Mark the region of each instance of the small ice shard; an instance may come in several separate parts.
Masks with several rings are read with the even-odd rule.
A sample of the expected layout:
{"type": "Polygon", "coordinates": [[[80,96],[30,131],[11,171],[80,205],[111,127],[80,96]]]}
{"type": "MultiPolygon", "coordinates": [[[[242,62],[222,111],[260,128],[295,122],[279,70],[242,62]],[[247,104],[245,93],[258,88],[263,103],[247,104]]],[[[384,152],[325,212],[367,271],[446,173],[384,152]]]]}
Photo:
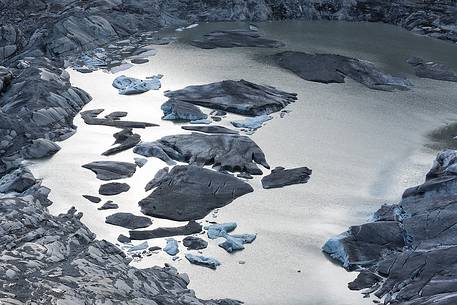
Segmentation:
{"type": "Polygon", "coordinates": [[[119,90],[119,94],[123,95],[127,95],[140,94],[152,90],[158,90],[161,86],[160,77],[156,76],[146,80],[142,80],[124,76],[126,75],[121,75],[114,80],[112,85],[119,90]]]}
{"type": "Polygon", "coordinates": [[[236,223],[226,223],[222,224],[214,224],[203,228],[207,230],[207,234],[209,239],[216,239],[220,237],[225,237],[226,234],[236,229],[237,225],[236,223]]]}
{"type": "Polygon", "coordinates": [[[195,255],[188,253],[184,255],[186,258],[190,263],[206,267],[214,270],[219,266],[222,264],[219,261],[214,258],[206,256],[195,255]]]}
{"type": "Polygon", "coordinates": [[[129,252],[133,252],[146,250],[149,246],[147,241],[146,241],[142,243],[134,246],[128,249],[127,251],[129,252]]]}
{"type": "Polygon", "coordinates": [[[167,238],[169,239],[166,239],[167,243],[163,250],[165,252],[171,256],[175,256],[179,251],[178,247],[178,243],[175,239],[171,238],[167,238]]]}
{"type": "Polygon", "coordinates": [[[247,118],[243,120],[231,121],[231,124],[235,127],[239,128],[243,128],[251,130],[255,130],[262,127],[265,122],[268,121],[272,119],[272,117],[268,115],[261,115],[259,116],[247,118]]]}

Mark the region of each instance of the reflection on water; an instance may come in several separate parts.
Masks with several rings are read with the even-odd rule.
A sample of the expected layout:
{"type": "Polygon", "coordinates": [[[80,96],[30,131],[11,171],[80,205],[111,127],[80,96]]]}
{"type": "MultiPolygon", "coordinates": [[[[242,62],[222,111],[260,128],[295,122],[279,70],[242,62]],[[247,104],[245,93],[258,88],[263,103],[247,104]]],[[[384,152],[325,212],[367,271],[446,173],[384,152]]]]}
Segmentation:
{"type": "MultiPolygon", "coordinates": [[[[372,304],[371,299],[363,299],[359,293],[348,291],[346,284],[355,277],[327,260],[319,249],[329,236],[343,232],[349,225],[364,222],[383,202],[397,202],[404,188],[419,183],[432,162],[434,152],[424,148],[427,133],[449,119],[455,119],[457,85],[415,78],[405,60],[413,55],[442,62],[456,68],[455,45],[418,36],[395,27],[379,24],[292,21],[259,24],[260,30],[269,38],[280,40],[288,45],[282,49],[335,53],[369,60],[391,73],[407,75],[415,85],[412,91],[390,93],[370,90],[349,80],[346,84],[325,85],[305,81],[271,63],[267,58],[279,50],[246,48],[203,50],[190,46],[184,42],[210,30],[247,27],[247,24],[203,24],[196,28],[178,33],[178,43],[157,47],[158,53],[148,64],[136,66],[122,74],[143,79],[159,73],[164,74],[161,91],[135,96],[120,96],[110,83],[117,76],[99,71],[89,74],[70,71],[72,83],[89,92],[95,98],[85,109],[105,108],[106,114],[112,111],[129,111],[127,119],[160,123],[161,126],[137,131],[146,142],[168,135],[186,132],[178,125],[160,120],[160,105],[164,102],[163,91],[178,89],[188,85],[242,78],[299,94],[299,100],[287,108],[293,111],[282,118],[277,115],[251,137],[264,151],[271,166],[307,166],[313,169],[313,176],[308,184],[263,191],[258,177],[252,181],[255,192],[240,198],[220,211],[216,219],[208,218],[220,222],[237,221],[241,233],[258,232],[258,239],[244,251],[229,255],[212,241],[205,253],[219,259],[223,265],[216,271],[191,265],[184,259],[174,262],[165,254],[157,254],[135,263],[139,268],[167,262],[190,275],[192,287],[201,298],[227,297],[240,299],[249,304],[284,304],[339,305],[372,304]]],[[[79,116],[74,120],[79,129],[75,136],[62,143],[62,150],[52,159],[34,164],[32,170],[52,189],[51,198],[55,203],[50,208],[53,213],[65,211],[72,205],[84,213],[83,221],[101,238],[115,241],[119,233],[127,234],[126,230],[104,224],[104,218],[114,211],[97,211],[98,206],[82,198],[83,194],[96,195],[100,184],[92,173],[81,168],[82,164],[98,160],[133,161],[134,154],[130,151],[108,158],[100,155],[114,142],[112,135],[116,130],[110,127],[85,125],[79,116]]],[[[146,196],[144,186],[165,163],[153,158],[131,178],[124,180],[133,188],[128,192],[113,198],[120,210],[140,214],[137,202],[146,196]]],[[[154,219],[153,226],[177,224],[167,221],[154,219]]],[[[163,239],[149,244],[164,246],[163,239]]],[[[221,124],[228,126],[230,119],[225,119],[221,124]]]]}

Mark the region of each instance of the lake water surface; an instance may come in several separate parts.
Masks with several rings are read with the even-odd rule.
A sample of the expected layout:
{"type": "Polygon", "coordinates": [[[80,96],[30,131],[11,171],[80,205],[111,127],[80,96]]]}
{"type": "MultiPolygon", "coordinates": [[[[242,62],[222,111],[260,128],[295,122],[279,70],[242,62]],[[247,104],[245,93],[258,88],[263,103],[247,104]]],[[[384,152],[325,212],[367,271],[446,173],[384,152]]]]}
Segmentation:
{"type": "MultiPolygon", "coordinates": [[[[457,117],[457,85],[452,83],[418,79],[405,61],[409,56],[419,56],[457,68],[456,45],[415,35],[399,28],[383,24],[291,21],[257,24],[266,37],[283,41],[287,46],[280,50],[297,50],[309,52],[337,53],[371,61],[384,70],[394,74],[403,74],[412,80],[414,87],[411,91],[385,92],[371,90],[350,80],[346,83],[328,85],[304,81],[293,74],[274,65],[267,57],[279,49],[243,48],[204,50],[187,45],[186,41],[215,29],[247,28],[249,24],[239,23],[202,24],[194,29],[173,33],[179,40],[169,45],[156,47],[158,52],[147,64],[139,65],[118,74],[142,78],[160,73],[164,75],[161,90],[134,96],[120,96],[110,83],[117,76],[99,71],[87,75],[70,69],[72,84],[89,92],[94,99],[84,109],[104,108],[107,114],[113,111],[128,111],[128,119],[155,122],[162,126],[137,131],[144,141],[154,141],[165,135],[184,133],[178,124],[161,121],[160,105],[166,100],[162,91],[229,79],[244,79],[298,93],[298,101],[288,107],[291,111],[283,119],[277,115],[251,137],[264,151],[271,166],[297,167],[306,165],[314,170],[309,184],[270,190],[262,190],[259,177],[250,182],[256,191],[238,199],[219,211],[217,218],[210,215],[206,220],[238,223],[237,233],[258,233],[257,240],[243,251],[229,255],[213,241],[203,253],[220,259],[222,266],[216,271],[191,265],[183,257],[186,250],[181,245],[180,260],[174,261],[163,252],[133,263],[140,268],[168,263],[189,274],[191,281],[190,287],[202,298],[235,298],[254,305],[292,304],[303,305],[340,305],[373,304],[371,299],[365,299],[357,292],[350,292],[345,285],[357,276],[333,264],[319,250],[327,238],[346,230],[348,226],[365,222],[381,204],[398,202],[404,188],[420,183],[437,153],[425,148],[428,132],[457,117]]],[[[86,125],[78,115],[75,121],[79,131],[61,145],[63,149],[51,159],[31,164],[32,170],[52,191],[50,198],[54,203],[50,208],[52,213],[64,212],[73,206],[84,213],[83,222],[101,238],[114,242],[120,233],[127,235],[128,231],[104,223],[105,217],[117,211],[97,211],[98,206],[82,198],[82,194],[97,195],[101,181],[80,165],[99,160],[133,161],[134,154],[131,150],[112,157],[100,156],[114,141],[112,134],[118,130],[109,127],[86,125]]],[[[148,164],[126,181],[132,189],[111,199],[121,206],[119,210],[141,215],[137,202],[148,195],[143,188],[159,169],[167,166],[161,161],[150,157],[148,164]]],[[[155,220],[152,227],[178,224],[170,221],[155,220]]],[[[165,245],[164,240],[152,240],[149,245],[165,245]]],[[[223,119],[222,125],[229,126],[230,119],[223,119]]]]}

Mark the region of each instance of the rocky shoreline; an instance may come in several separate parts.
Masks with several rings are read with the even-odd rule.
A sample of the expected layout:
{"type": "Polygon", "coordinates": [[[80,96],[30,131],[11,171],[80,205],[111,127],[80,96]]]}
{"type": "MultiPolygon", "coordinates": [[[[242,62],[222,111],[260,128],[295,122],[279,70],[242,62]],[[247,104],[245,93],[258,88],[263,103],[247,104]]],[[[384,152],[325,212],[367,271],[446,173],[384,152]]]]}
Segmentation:
{"type": "MultiPolygon", "coordinates": [[[[49,191],[20,163],[25,159],[48,157],[60,150],[54,142],[65,140],[75,132],[73,119],[92,98],[84,91],[71,85],[64,61],[68,57],[143,32],[153,31],[166,27],[184,26],[194,22],[246,20],[257,21],[294,18],[385,22],[402,26],[415,32],[450,41],[457,41],[456,18],[456,6],[450,1],[424,3],[417,1],[395,1],[387,6],[381,1],[283,1],[227,1],[217,4],[209,0],[197,3],[178,1],[59,1],[55,0],[15,1],[0,0],[0,88],[0,186],[2,245],[0,302],[7,304],[27,304],[32,300],[37,304],[73,304],[77,303],[102,304],[240,304],[232,300],[201,301],[187,287],[189,280],[171,267],[140,270],[129,266],[129,259],[116,247],[105,241],[99,241],[80,221],[81,215],[72,209],[66,214],[55,216],[49,214],[47,208],[51,203],[47,198],[49,191]]],[[[98,119],[100,112],[88,113],[87,120],[96,124],[119,125],[121,121],[112,118],[98,119]]],[[[200,258],[187,257],[201,264],[207,263],[200,258]]],[[[141,122],[124,122],[146,125],[141,122]]]]}

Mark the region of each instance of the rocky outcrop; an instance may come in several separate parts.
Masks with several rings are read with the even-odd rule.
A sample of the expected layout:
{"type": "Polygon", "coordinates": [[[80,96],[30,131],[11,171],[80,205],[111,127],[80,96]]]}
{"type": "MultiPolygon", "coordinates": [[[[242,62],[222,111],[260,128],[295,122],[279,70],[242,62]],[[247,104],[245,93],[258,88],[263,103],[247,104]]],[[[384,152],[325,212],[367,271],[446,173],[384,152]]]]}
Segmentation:
{"type": "Polygon", "coordinates": [[[36,182],[33,186],[16,188],[16,196],[9,195],[0,199],[0,232],[2,232],[0,240],[0,285],[2,289],[0,296],[0,303],[17,305],[34,304],[44,305],[53,304],[102,304],[107,303],[117,305],[162,304],[173,305],[177,304],[232,305],[240,305],[238,301],[226,300],[205,301],[197,299],[192,291],[187,288],[188,276],[179,274],[174,268],[168,267],[163,268],[155,267],[142,270],[129,266],[130,260],[119,248],[108,242],[95,239],[95,235],[80,221],[82,214],[72,209],[67,213],[54,216],[48,213],[46,206],[50,204],[47,198],[48,190],[36,182]]]}
{"type": "Polygon", "coordinates": [[[243,115],[253,116],[272,113],[280,110],[289,104],[297,100],[297,94],[279,90],[273,87],[260,85],[244,80],[237,81],[229,80],[225,81],[203,85],[189,86],[180,90],[166,92],[165,95],[172,100],[181,101],[213,109],[225,111],[243,115]]]}
{"type": "Polygon", "coordinates": [[[268,189],[274,188],[278,188],[290,185],[307,183],[312,173],[312,170],[306,167],[302,167],[290,169],[286,169],[283,167],[277,167],[272,170],[270,174],[262,178],[261,180],[263,188],[268,189]]]}
{"type": "Polygon", "coordinates": [[[204,49],[227,48],[240,47],[256,47],[273,48],[277,48],[285,46],[283,43],[274,40],[262,38],[258,32],[254,30],[228,30],[224,31],[217,31],[206,34],[200,39],[191,41],[191,45],[204,49]]]}
{"type": "Polygon", "coordinates": [[[388,91],[399,90],[408,90],[412,85],[410,81],[402,77],[394,76],[384,73],[379,70],[371,63],[344,56],[332,54],[310,54],[301,52],[287,51],[272,56],[278,65],[293,72],[305,80],[324,83],[344,83],[346,76],[366,86],[371,89],[388,91]]]}
{"type": "Polygon", "coordinates": [[[140,201],[141,210],[144,214],[155,217],[179,221],[185,221],[202,219],[213,210],[227,205],[237,198],[253,191],[253,188],[248,184],[230,175],[195,166],[185,166],[179,165],[172,168],[170,172],[161,179],[152,193],[146,198],[140,201]]]}
{"type": "Polygon", "coordinates": [[[190,134],[182,134],[164,137],[157,141],[153,142],[145,142],[138,145],[134,148],[134,152],[142,155],[148,157],[154,156],[173,166],[178,161],[200,166],[207,165],[212,165],[223,170],[245,172],[255,175],[260,175],[263,173],[257,165],[260,164],[266,168],[270,168],[264,154],[258,145],[248,137],[239,135],[227,134],[211,134],[194,133],[190,134]]]}
{"type": "Polygon", "coordinates": [[[346,232],[329,240],[322,249],[346,268],[364,270],[350,286],[353,290],[367,289],[365,293],[372,293],[379,298],[384,298],[384,304],[420,305],[425,304],[449,305],[455,303],[457,272],[457,230],[456,226],[457,206],[457,151],[449,150],[440,153],[422,185],[405,190],[400,204],[383,206],[373,217],[374,222],[352,227],[346,232]]]}

